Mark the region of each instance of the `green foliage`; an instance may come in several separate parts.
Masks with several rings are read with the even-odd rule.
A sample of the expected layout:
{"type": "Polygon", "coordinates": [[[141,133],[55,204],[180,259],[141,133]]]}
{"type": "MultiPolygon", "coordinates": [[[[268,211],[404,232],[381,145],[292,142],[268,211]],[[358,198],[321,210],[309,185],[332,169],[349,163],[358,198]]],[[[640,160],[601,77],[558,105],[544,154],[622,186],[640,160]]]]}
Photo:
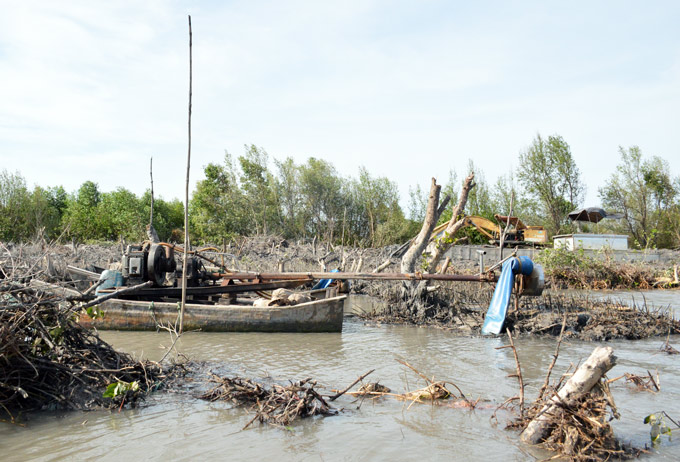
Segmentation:
{"type": "Polygon", "coordinates": [[[492,188],[491,197],[492,208],[495,212],[506,216],[510,211],[511,199],[514,192],[514,202],[512,205],[512,215],[521,218],[524,223],[528,225],[539,225],[546,221],[538,211],[540,207],[536,200],[526,195],[523,190],[517,186],[512,171],[509,174],[500,176],[492,188]]]}
{"type": "MultiPolygon", "coordinates": [[[[409,219],[414,222],[422,222],[425,216],[427,203],[427,195],[423,191],[420,185],[416,185],[415,187],[409,186],[409,204],[408,209],[409,215],[409,219]]],[[[450,219],[451,212],[448,213],[450,219]]]]}
{"type": "Polygon", "coordinates": [[[571,251],[561,248],[555,249],[545,249],[536,257],[536,261],[543,265],[546,275],[550,277],[555,288],[604,289],[630,288],[645,289],[651,288],[655,281],[655,274],[647,265],[617,262],[612,259],[609,251],[603,250],[592,256],[588,254],[582,249],[571,251]]]}
{"type": "Polygon", "coordinates": [[[85,309],[88,316],[92,319],[98,319],[103,317],[103,312],[97,307],[99,306],[91,306],[85,309]]]}
{"type": "Polygon", "coordinates": [[[138,241],[145,239],[145,227],[149,219],[149,215],[145,214],[145,210],[141,201],[135,194],[124,188],[118,188],[117,190],[107,193],[101,194],[101,200],[96,209],[96,219],[98,226],[97,232],[98,236],[108,240],[116,240],[122,237],[127,240],[138,241]]]}
{"type": "Polygon", "coordinates": [[[254,146],[246,147],[246,152],[235,165],[228,153],[223,165],[209,164],[204,168],[205,180],[199,181],[191,203],[192,228],[201,242],[217,242],[237,236],[265,233],[279,234],[287,238],[309,238],[350,244],[378,246],[410,238],[411,224],[404,216],[399,204],[399,193],[397,185],[386,178],[372,177],[365,168],[360,168],[358,179],[346,179],[340,176],[333,165],[321,159],[311,158],[299,166],[290,158],[280,161],[274,160],[275,174],[269,168],[269,157],[263,149],[254,146]]]}
{"type": "Polygon", "coordinates": [[[650,425],[650,437],[653,444],[659,443],[662,435],[667,435],[669,439],[672,435],[672,430],[680,428],[680,427],[664,410],[645,417],[643,423],[650,425]],[[676,428],[671,428],[667,422],[667,419],[674,424],[676,428]]]}
{"type": "MultiPolygon", "coordinates": [[[[238,237],[263,233],[280,235],[290,239],[310,239],[373,247],[402,242],[417,234],[422,224],[427,203],[427,194],[419,185],[409,189],[408,219],[399,205],[399,190],[395,183],[384,177],[374,177],[362,166],[355,177],[342,177],[330,162],[311,157],[299,165],[291,157],[281,161],[274,159],[271,170],[269,156],[264,149],[251,145],[235,160],[226,152],[222,163],[209,163],[203,170],[205,178],[198,182],[189,205],[190,228],[193,243],[218,243],[238,237]]],[[[61,186],[28,188],[23,177],[3,170],[0,174],[0,239],[6,241],[25,241],[38,236],[55,238],[63,234],[78,241],[116,240],[123,238],[130,241],[143,240],[150,215],[151,196],[148,190],[140,197],[125,188],[103,193],[93,181],[85,181],[76,192],[69,194],[61,186]]],[[[469,195],[466,213],[494,220],[494,214],[507,214],[510,210],[510,199],[514,194],[513,215],[532,225],[545,224],[550,232],[572,230],[564,217],[580,203],[584,189],[567,143],[558,135],[543,139],[539,134],[529,149],[520,155],[521,165],[516,177],[523,188],[518,188],[511,174],[499,177],[494,184],[487,183],[481,170],[470,161],[469,170],[474,171],[476,186],[469,195]]],[[[627,150],[621,149],[622,163],[600,194],[606,207],[623,212],[626,218],[623,222],[603,222],[596,228],[610,232],[629,232],[639,247],[680,247],[680,178],[670,178],[668,163],[657,157],[643,161],[639,149],[634,147],[627,150]]],[[[176,199],[170,201],[154,198],[154,226],[162,240],[181,240],[184,223],[184,204],[176,199]]],[[[450,220],[452,207],[457,203],[460,185],[455,171],[450,171],[441,196],[451,195],[451,204],[440,217],[439,224],[450,220]]],[[[466,236],[469,243],[485,243],[487,238],[471,228],[464,228],[455,237],[466,236]]]]}
{"type": "Polygon", "coordinates": [[[68,227],[70,235],[75,238],[82,241],[95,239],[99,237],[98,226],[99,228],[97,209],[101,200],[101,194],[97,184],[91,181],[86,181],[81,186],[75,195],[67,202],[67,206],[63,218],[64,224],[68,227]]]}
{"type": "Polygon", "coordinates": [[[469,161],[469,173],[475,173],[474,179],[476,186],[469,192],[466,209],[468,215],[477,215],[494,221],[494,214],[498,213],[503,214],[509,213],[507,211],[499,210],[495,208],[494,204],[491,199],[491,192],[484,176],[482,172],[476,167],[472,161],[469,161]]]}
{"type": "Polygon", "coordinates": [[[575,251],[571,251],[564,248],[557,248],[553,249],[547,248],[538,254],[536,258],[537,262],[543,265],[546,272],[552,273],[566,269],[585,269],[593,266],[596,262],[593,258],[586,255],[584,249],[579,249],[575,251]]]}
{"type": "Polygon", "coordinates": [[[658,156],[643,160],[641,149],[635,145],[627,149],[620,147],[621,161],[616,170],[599,193],[605,207],[609,209],[623,214],[623,222],[635,245],[640,248],[671,247],[680,245],[680,234],[677,229],[680,222],[680,206],[677,201],[680,194],[680,178],[671,180],[669,164],[658,156]]]}
{"type": "Polygon", "coordinates": [[[278,202],[277,188],[274,176],[268,169],[268,154],[261,148],[251,145],[250,147],[246,146],[246,154],[238,158],[241,171],[240,179],[243,192],[244,204],[247,208],[255,233],[265,234],[279,228],[280,216],[278,202]]]}
{"type": "MultiPolygon", "coordinates": [[[[184,221],[184,205],[178,198],[171,201],[167,201],[160,197],[154,197],[154,227],[162,241],[173,241],[173,230],[178,234],[183,235],[184,221]]],[[[144,223],[148,222],[150,216],[151,198],[151,193],[148,188],[140,199],[143,210],[142,215],[144,223]]]]}
{"type": "MultiPolygon", "coordinates": [[[[91,181],[85,181],[74,196],[66,196],[62,187],[51,190],[55,210],[61,210],[61,225],[68,230],[70,236],[79,241],[116,240],[123,238],[129,241],[139,241],[146,238],[145,230],[150,218],[150,191],[147,190],[143,196],[139,197],[132,192],[122,187],[110,192],[101,193],[97,184],[91,181]]],[[[175,199],[169,203],[160,198],[154,200],[154,226],[162,240],[169,240],[173,230],[177,228],[183,228],[183,204],[175,199]]]]}
{"type": "Polygon", "coordinates": [[[287,238],[313,238],[335,242],[343,240],[346,244],[373,245],[377,246],[405,239],[410,236],[411,224],[404,216],[398,203],[399,194],[397,185],[385,178],[374,178],[362,167],[357,179],[345,179],[340,176],[333,165],[321,159],[311,158],[299,166],[290,158],[280,161],[274,160],[276,175],[268,169],[268,156],[263,149],[252,146],[246,148],[246,155],[239,157],[238,168],[227,159],[224,166],[208,165],[205,170],[206,179],[199,184],[192,203],[194,221],[200,239],[217,241],[228,236],[264,233],[278,233],[287,238]],[[241,220],[238,214],[245,209],[241,220]],[[220,207],[224,203],[229,207],[220,207]]]}
{"type": "Polygon", "coordinates": [[[222,165],[210,163],[204,169],[205,179],[198,182],[197,186],[190,203],[191,228],[197,239],[203,242],[220,242],[224,239],[230,239],[238,235],[250,235],[248,212],[246,206],[246,198],[239,186],[238,181],[237,170],[229,153],[225,153],[224,161],[222,165]]]}
{"type": "Polygon", "coordinates": [[[399,193],[397,185],[384,177],[373,178],[364,167],[360,167],[358,180],[354,180],[349,183],[350,199],[350,205],[355,211],[351,229],[351,236],[356,240],[364,241],[373,247],[381,246],[402,239],[406,226],[405,219],[398,203],[399,193]]]}
{"type": "Polygon", "coordinates": [[[17,172],[13,174],[3,170],[0,174],[0,239],[5,240],[20,240],[27,239],[30,235],[30,227],[28,221],[28,214],[30,210],[30,198],[24,178],[17,172]]]}
{"type": "Polygon", "coordinates": [[[42,233],[47,237],[52,238],[56,238],[61,231],[61,221],[64,209],[66,208],[66,193],[62,187],[58,187],[45,189],[36,185],[31,195],[31,212],[29,218],[30,227],[36,235],[42,233]]]}
{"type": "MultiPolygon", "coordinates": [[[[341,234],[341,229],[344,219],[347,202],[345,195],[347,192],[344,181],[338,174],[334,166],[325,160],[313,158],[308,159],[307,163],[300,166],[300,187],[303,221],[305,225],[303,233],[307,236],[332,241],[341,234]]],[[[356,217],[354,208],[347,211],[346,221],[352,229],[356,217]]]]}
{"type": "Polygon", "coordinates": [[[113,383],[109,384],[106,389],[102,396],[105,398],[115,398],[119,396],[124,396],[129,393],[134,393],[139,391],[139,382],[137,381],[129,382],[120,381],[113,383]]]}
{"type": "Polygon", "coordinates": [[[565,223],[568,213],[577,207],[582,201],[585,189],[580,178],[580,173],[574,161],[569,146],[561,136],[557,135],[549,136],[547,140],[542,138],[539,133],[534,140],[530,148],[524,152],[520,154],[520,164],[517,175],[520,183],[528,194],[540,207],[541,213],[546,219],[546,226],[551,234],[557,234],[565,223]]]}
{"type": "Polygon", "coordinates": [[[11,241],[24,241],[40,235],[49,238],[57,237],[61,230],[61,217],[66,206],[67,197],[63,187],[44,188],[37,186],[30,192],[24,179],[18,172],[13,174],[3,170],[0,174],[0,240],[11,241]]]}
{"type": "Polygon", "coordinates": [[[475,245],[484,245],[489,244],[489,238],[483,234],[473,226],[465,226],[455,233],[454,239],[461,239],[466,238],[463,242],[464,244],[475,245]]]}
{"type": "Polygon", "coordinates": [[[288,157],[283,161],[274,160],[277,169],[276,190],[277,201],[280,208],[281,228],[281,233],[288,238],[302,235],[304,228],[302,205],[302,200],[300,182],[300,169],[295,163],[292,158],[288,157]]]}

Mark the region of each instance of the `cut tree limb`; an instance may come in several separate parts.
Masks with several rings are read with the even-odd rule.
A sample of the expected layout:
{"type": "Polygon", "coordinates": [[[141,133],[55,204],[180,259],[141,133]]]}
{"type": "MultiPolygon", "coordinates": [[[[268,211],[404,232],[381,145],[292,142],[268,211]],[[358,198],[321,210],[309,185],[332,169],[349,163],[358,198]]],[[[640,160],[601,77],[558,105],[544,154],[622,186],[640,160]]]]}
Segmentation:
{"type": "Polygon", "coordinates": [[[582,364],[568,381],[552,399],[552,403],[544,407],[521,434],[521,440],[528,444],[538,444],[548,436],[553,425],[552,414],[557,407],[557,403],[571,403],[579,397],[589,392],[600,379],[605,374],[617,363],[611,347],[597,347],[586,361],[582,364]]]}
{"type": "Polygon", "coordinates": [[[157,243],[161,241],[153,225],[151,223],[146,226],[146,231],[148,239],[153,243],[157,243]]]}
{"type": "Polygon", "coordinates": [[[439,270],[438,272],[441,274],[445,274],[451,261],[450,257],[447,256],[443,264],[439,270]]]}
{"type": "Polygon", "coordinates": [[[447,227],[444,231],[444,237],[434,244],[429,265],[429,272],[436,272],[436,268],[443,255],[450,246],[447,242],[460,229],[466,224],[464,219],[457,219],[464,211],[468,198],[470,192],[475,185],[474,180],[474,173],[470,173],[468,177],[464,181],[463,187],[457,204],[453,209],[451,219],[447,227]]]}
{"type": "Polygon", "coordinates": [[[373,273],[379,273],[381,272],[393,263],[393,262],[390,257],[387,260],[380,265],[375,269],[374,268],[373,273]]]}
{"type": "Polygon", "coordinates": [[[416,270],[417,263],[428,243],[433,230],[438,219],[437,215],[441,186],[436,184],[436,179],[432,177],[432,182],[424,221],[420,232],[413,241],[407,251],[402,258],[401,265],[401,273],[412,273],[416,270]]]}

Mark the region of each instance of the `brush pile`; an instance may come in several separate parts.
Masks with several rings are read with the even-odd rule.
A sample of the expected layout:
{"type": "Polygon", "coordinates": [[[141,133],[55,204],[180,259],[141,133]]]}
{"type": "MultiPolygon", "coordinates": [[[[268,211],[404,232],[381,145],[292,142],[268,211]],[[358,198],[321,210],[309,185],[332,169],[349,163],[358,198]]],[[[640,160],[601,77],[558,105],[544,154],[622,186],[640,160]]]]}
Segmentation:
{"type": "MultiPolygon", "coordinates": [[[[579,397],[571,403],[560,402],[550,416],[552,423],[552,430],[547,438],[542,442],[542,446],[570,459],[580,461],[599,461],[632,456],[630,450],[626,450],[615,436],[609,421],[613,418],[619,418],[613,399],[605,381],[601,380],[590,392],[579,397]]],[[[542,402],[537,401],[532,408],[528,410],[528,417],[536,416],[548,401],[542,402]]]]}
{"type": "Polygon", "coordinates": [[[663,335],[669,332],[673,334],[680,333],[680,321],[674,319],[672,311],[665,309],[653,309],[646,306],[627,306],[619,302],[608,299],[596,300],[585,297],[578,297],[561,294],[545,294],[541,297],[523,299],[523,305],[518,312],[511,313],[508,317],[508,323],[522,333],[544,335],[559,335],[562,317],[567,314],[565,337],[591,341],[607,341],[613,339],[622,339],[634,340],[663,335]]]}
{"type": "Polygon", "coordinates": [[[540,444],[545,448],[556,452],[561,456],[578,461],[600,461],[614,459],[631,458],[640,454],[640,450],[623,446],[615,436],[609,422],[620,417],[609,388],[609,382],[604,375],[617,363],[611,347],[597,347],[586,361],[572,373],[570,367],[554,386],[548,386],[549,378],[559,351],[559,341],[553,360],[543,385],[535,402],[526,410],[520,408],[520,417],[508,426],[522,429],[521,440],[529,444],[540,444]]]}
{"type": "Polygon", "coordinates": [[[0,260],[0,417],[14,421],[18,412],[46,409],[82,409],[122,407],[125,403],[134,404],[146,391],[156,387],[163,376],[159,364],[135,361],[129,355],[117,352],[94,333],[77,324],[73,307],[64,298],[31,286],[30,281],[44,276],[37,264],[12,257],[9,253],[0,260]]]}
{"type": "Polygon", "coordinates": [[[337,410],[328,404],[324,398],[313,388],[318,384],[309,378],[284,386],[275,384],[270,387],[249,379],[237,377],[232,378],[219,376],[211,374],[210,382],[217,385],[198,398],[210,401],[229,401],[238,405],[250,405],[255,411],[255,416],[245,425],[244,430],[257,420],[263,423],[267,423],[285,427],[297,419],[319,415],[327,416],[337,414],[337,410]]]}
{"type": "Polygon", "coordinates": [[[606,289],[652,289],[657,283],[657,274],[649,264],[624,262],[617,261],[607,252],[603,252],[597,257],[588,255],[581,249],[577,251],[571,251],[564,249],[546,249],[537,257],[537,261],[543,265],[545,272],[554,288],[591,289],[601,290],[606,289]]]}
{"type": "MultiPolygon", "coordinates": [[[[584,294],[575,294],[547,291],[537,297],[521,297],[519,311],[511,310],[506,319],[507,326],[517,333],[545,336],[558,336],[565,312],[567,316],[565,337],[589,341],[605,341],[615,339],[640,339],[663,335],[680,333],[680,320],[674,319],[672,311],[664,308],[653,308],[646,305],[628,306],[619,301],[608,299],[597,299],[584,294]]],[[[453,330],[463,334],[480,333],[484,320],[484,312],[488,308],[493,292],[493,286],[479,283],[445,283],[439,284],[436,290],[423,290],[420,304],[411,304],[402,296],[400,284],[383,283],[382,292],[375,286],[367,286],[370,294],[382,298],[387,302],[384,307],[375,311],[359,314],[365,320],[387,323],[401,323],[439,327],[453,330]]]]}

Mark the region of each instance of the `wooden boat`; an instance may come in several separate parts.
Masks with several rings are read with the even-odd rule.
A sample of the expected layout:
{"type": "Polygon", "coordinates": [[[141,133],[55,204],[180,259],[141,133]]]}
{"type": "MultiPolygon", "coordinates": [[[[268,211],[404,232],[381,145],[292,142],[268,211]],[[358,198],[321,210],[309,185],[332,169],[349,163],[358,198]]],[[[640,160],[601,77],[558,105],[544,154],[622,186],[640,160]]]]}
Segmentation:
{"type": "MultiPolygon", "coordinates": [[[[240,300],[229,305],[186,303],[183,325],[184,331],[197,330],[215,332],[342,332],[345,295],[338,296],[337,291],[330,289],[310,292],[313,301],[287,306],[279,306],[257,307],[240,300]]],[[[156,331],[159,325],[175,325],[179,318],[179,303],[173,302],[110,299],[98,305],[94,318],[86,313],[81,313],[79,321],[83,326],[106,330],[156,331]]]]}

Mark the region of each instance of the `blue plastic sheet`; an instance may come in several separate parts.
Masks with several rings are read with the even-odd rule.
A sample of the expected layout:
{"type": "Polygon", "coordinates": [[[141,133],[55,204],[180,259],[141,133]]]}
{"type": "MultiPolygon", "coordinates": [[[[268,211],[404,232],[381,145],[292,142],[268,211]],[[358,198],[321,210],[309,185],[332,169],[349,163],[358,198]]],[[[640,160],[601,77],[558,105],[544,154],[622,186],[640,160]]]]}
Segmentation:
{"type": "Polygon", "coordinates": [[[503,326],[507,312],[514,281],[515,274],[519,274],[530,275],[533,270],[533,263],[530,258],[523,256],[522,257],[509,259],[502,266],[501,275],[497,284],[493,297],[486,315],[482,329],[482,334],[499,334],[503,326]]]}

